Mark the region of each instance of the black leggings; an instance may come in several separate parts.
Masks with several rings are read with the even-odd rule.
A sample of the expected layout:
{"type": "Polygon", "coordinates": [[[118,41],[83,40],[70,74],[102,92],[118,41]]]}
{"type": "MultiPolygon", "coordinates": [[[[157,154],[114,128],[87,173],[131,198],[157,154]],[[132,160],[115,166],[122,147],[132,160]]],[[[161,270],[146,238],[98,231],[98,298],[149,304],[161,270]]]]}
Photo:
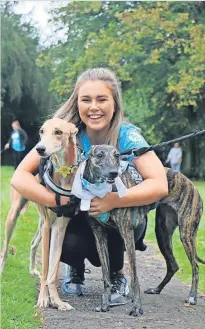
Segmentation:
{"type": "MultiPolygon", "coordinates": [[[[95,242],[95,239],[92,231],[83,212],[81,212],[71,220],[68,225],[64,239],[61,257],[61,261],[77,269],[84,269],[84,261],[87,257],[91,264],[97,267],[101,266],[95,242]]],[[[109,228],[107,229],[108,239],[108,248],[110,264],[110,268],[111,272],[116,272],[122,269],[124,264],[124,243],[119,233],[115,229],[109,228]]],[[[139,233],[137,237],[136,241],[145,234],[146,225],[142,225],[142,229],[138,230],[139,233]]]]}
{"type": "Polygon", "coordinates": [[[25,154],[25,152],[23,151],[18,151],[12,150],[12,154],[13,164],[15,168],[15,170],[23,159],[25,154]]]}

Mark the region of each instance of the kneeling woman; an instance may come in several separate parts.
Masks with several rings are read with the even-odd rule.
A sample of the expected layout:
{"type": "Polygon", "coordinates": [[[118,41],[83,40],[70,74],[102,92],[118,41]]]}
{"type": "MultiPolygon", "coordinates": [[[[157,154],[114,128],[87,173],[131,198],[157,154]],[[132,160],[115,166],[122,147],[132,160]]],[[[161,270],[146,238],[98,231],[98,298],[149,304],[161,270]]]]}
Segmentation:
{"type": "MultiPolygon", "coordinates": [[[[87,156],[92,145],[101,144],[109,144],[115,146],[122,152],[129,149],[146,147],[148,144],[141,135],[139,129],[133,125],[123,121],[123,113],[120,87],[117,79],[114,73],[107,69],[101,68],[94,68],[83,72],[78,78],[72,94],[66,102],[54,115],[55,116],[73,123],[79,128],[78,141],[87,156]]],[[[165,171],[158,157],[153,152],[149,152],[139,157],[129,159],[134,165],[143,177],[143,181],[139,184],[130,188],[124,197],[119,198],[118,193],[114,192],[109,193],[103,198],[94,198],[91,202],[90,215],[95,216],[110,211],[115,208],[140,206],[154,203],[164,197],[168,194],[168,186],[165,171]]],[[[100,266],[100,263],[93,234],[82,213],[80,213],[70,221],[66,233],[63,246],[61,261],[70,265],[70,272],[63,285],[64,289],[67,293],[81,294],[84,286],[84,271],[85,267],[84,262],[86,258],[95,266],[100,266]]],[[[55,195],[40,184],[32,174],[39,169],[40,157],[34,148],[24,159],[20,164],[16,170],[11,181],[12,186],[21,194],[26,198],[40,204],[50,207],[56,207],[55,195]]],[[[129,291],[127,281],[124,275],[123,269],[124,259],[124,244],[118,232],[112,229],[108,229],[108,242],[111,272],[111,277],[113,285],[112,294],[112,302],[114,305],[118,297],[127,295],[129,291]]],[[[142,240],[144,233],[144,226],[135,238],[140,241],[137,248],[142,250],[145,249],[142,240]]],[[[68,203],[68,197],[61,197],[61,206],[68,203]]]]}

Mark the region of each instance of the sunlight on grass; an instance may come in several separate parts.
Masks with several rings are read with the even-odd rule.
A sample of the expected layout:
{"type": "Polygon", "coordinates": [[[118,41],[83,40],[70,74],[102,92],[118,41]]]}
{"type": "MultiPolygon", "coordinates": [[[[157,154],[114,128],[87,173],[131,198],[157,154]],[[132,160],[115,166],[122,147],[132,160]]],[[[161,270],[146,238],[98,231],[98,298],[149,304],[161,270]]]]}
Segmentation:
{"type": "MultiPolygon", "coordinates": [[[[192,273],[190,263],[188,259],[182,244],[180,240],[178,227],[173,236],[173,248],[175,257],[179,266],[179,270],[176,274],[181,280],[190,285],[192,281],[192,273]]],[[[197,253],[200,258],[205,259],[205,212],[203,212],[196,238],[196,247],[197,253]]],[[[157,243],[155,236],[155,211],[149,212],[149,222],[148,229],[146,235],[147,240],[153,243],[157,243]]],[[[199,263],[199,291],[205,292],[205,265],[199,263]]],[[[205,204],[205,182],[194,182],[194,183],[198,190],[205,204]]],[[[164,259],[162,255],[162,259],[164,259]]],[[[160,251],[159,252],[161,255],[160,251]]]]}
{"type": "MultiPolygon", "coordinates": [[[[36,284],[39,280],[29,275],[29,259],[30,243],[36,231],[38,222],[38,217],[37,212],[33,204],[31,204],[28,210],[24,215],[20,216],[13,234],[10,244],[13,248],[12,249],[14,254],[9,254],[7,260],[1,281],[2,299],[1,324],[3,329],[36,329],[42,326],[41,315],[38,310],[34,307],[37,299],[37,293],[36,284]]],[[[10,192],[10,184],[9,184],[13,171],[12,167],[1,167],[2,182],[1,183],[2,192],[1,209],[2,216],[1,231],[1,248],[4,240],[4,227],[5,221],[10,205],[10,200],[9,196],[10,192]]]]}

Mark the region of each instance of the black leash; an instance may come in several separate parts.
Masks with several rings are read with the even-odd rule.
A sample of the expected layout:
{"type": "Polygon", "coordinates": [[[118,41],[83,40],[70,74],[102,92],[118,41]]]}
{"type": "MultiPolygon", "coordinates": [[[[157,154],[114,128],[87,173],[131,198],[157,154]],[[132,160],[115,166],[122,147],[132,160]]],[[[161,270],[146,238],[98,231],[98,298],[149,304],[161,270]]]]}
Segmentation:
{"type": "Polygon", "coordinates": [[[139,149],[135,149],[127,150],[119,154],[122,156],[131,155],[129,154],[134,154],[135,156],[139,156],[149,151],[155,151],[164,146],[174,143],[178,142],[195,137],[200,136],[201,136],[205,135],[205,130],[201,130],[203,131],[196,131],[192,133],[175,139],[165,142],[164,142],[139,149]]]}

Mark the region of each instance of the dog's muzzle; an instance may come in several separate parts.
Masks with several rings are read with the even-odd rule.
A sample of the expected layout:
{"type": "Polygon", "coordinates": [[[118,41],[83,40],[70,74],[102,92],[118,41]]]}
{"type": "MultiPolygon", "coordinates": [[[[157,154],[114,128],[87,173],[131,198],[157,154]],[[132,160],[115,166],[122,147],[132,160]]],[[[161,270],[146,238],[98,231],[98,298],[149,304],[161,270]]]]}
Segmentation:
{"type": "Polygon", "coordinates": [[[36,146],[36,150],[40,156],[45,156],[45,152],[46,150],[45,146],[44,146],[41,144],[37,144],[36,146]]]}
{"type": "Polygon", "coordinates": [[[115,169],[111,170],[110,170],[108,174],[107,181],[109,184],[113,184],[115,180],[115,179],[118,175],[118,171],[115,169]]]}

